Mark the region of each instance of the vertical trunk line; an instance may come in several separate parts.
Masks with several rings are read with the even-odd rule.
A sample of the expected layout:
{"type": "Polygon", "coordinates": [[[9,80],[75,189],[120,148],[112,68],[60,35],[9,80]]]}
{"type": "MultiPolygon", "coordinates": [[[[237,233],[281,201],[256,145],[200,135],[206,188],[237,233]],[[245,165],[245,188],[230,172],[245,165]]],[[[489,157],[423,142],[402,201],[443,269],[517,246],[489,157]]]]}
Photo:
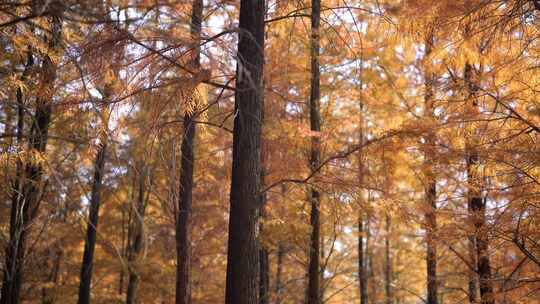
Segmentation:
{"type": "MultiPolygon", "coordinates": [[[[426,136],[426,147],[424,155],[425,169],[425,206],[426,210],[425,217],[426,241],[427,249],[426,255],[427,281],[427,304],[438,304],[437,260],[437,250],[435,241],[437,228],[436,213],[437,206],[436,203],[436,178],[433,167],[435,162],[434,152],[435,154],[436,135],[431,127],[426,136]]],[[[425,111],[424,116],[430,120],[435,119],[434,114],[434,85],[435,77],[430,68],[430,63],[425,62],[424,70],[425,92],[424,101],[425,111]]],[[[425,61],[430,60],[434,39],[433,28],[428,35],[425,44],[425,61]]]]}
{"type": "Polygon", "coordinates": [[[232,170],[230,197],[230,209],[225,304],[259,304],[259,267],[259,214],[261,206],[261,140],[263,100],[264,28],[265,0],[241,0],[240,7],[239,33],[235,98],[235,113],[233,133],[232,170]]]}
{"type": "MultiPolygon", "coordinates": [[[[320,34],[319,30],[320,24],[320,0],[312,0],[311,25],[311,84],[309,105],[310,109],[310,130],[313,132],[311,142],[311,146],[310,169],[314,172],[320,164],[320,86],[320,65],[319,61],[320,53],[320,34]]],[[[307,304],[321,304],[320,293],[320,194],[314,186],[310,186],[310,192],[311,214],[310,213],[311,234],[309,250],[308,289],[307,304]]]]}
{"type": "MultiPolygon", "coordinates": [[[[176,304],[189,304],[191,301],[191,232],[192,210],[193,175],[194,167],[194,142],[196,134],[196,127],[194,122],[195,110],[185,112],[183,125],[184,131],[181,147],[180,190],[179,190],[178,213],[176,223],[176,240],[177,260],[176,283],[176,304]]],[[[202,22],[203,4],[203,0],[193,0],[191,16],[191,34],[194,46],[193,49],[194,54],[191,64],[195,70],[200,69],[200,42],[202,22]]]]}

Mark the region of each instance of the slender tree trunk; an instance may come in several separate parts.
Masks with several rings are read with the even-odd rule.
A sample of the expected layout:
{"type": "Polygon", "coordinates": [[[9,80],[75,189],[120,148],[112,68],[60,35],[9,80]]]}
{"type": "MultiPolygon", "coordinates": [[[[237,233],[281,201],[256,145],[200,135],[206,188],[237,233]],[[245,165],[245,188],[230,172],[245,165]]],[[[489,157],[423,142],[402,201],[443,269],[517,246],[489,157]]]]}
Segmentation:
{"type": "Polygon", "coordinates": [[[123,205],[122,210],[122,223],[121,230],[122,228],[121,241],[121,254],[122,264],[120,270],[119,276],[118,291],[118,295],[122,295],[123,291],[124,279],[124,267],[123,262],[126,256],[126,248],[125,241],[126,237],[125,226],[125,209],[123,205]]]}
{"type": "MultiPolygon", "coordinates": [[[[468,190],[468,206],[471,220],[474,226],[475,231],[473,237],[475,247],[471,246],[472,251],[470,255],[475,256],[476,270],[479,282],[480,296],[480,300],[481,304],[495,304],[492,279],[490,261],[488,253],[488,247],[489,243],[485,215],[486,208],[485,201],[482,197],[482,188],[483,184],[478,169],[480,162],[480,157],[477,150],[477,135],[475,132],[472,136],[471,142],[467,143],[466,150],[467,157],[466,162],[468,190]]],[[[470,63],[466,63],[464,71],[464,79],[469,99],[471,100],[471,110],[474,114],[478,112],[478,105],[476,99],[476,85],[473,79],[474,68],[470,63]]]]}
{"type": "MultiPolygon", "coordinates": [[[[368,304],[367,281],[367,273],[366,269],[367,265],[366,260],[366,251],[364,247],[364,220],[366,212],[366,208],[364,195],[364,191],[362,188],[359,192],[358,201],[358,209],[359,207],[358,216],[358,276],[359,284],[360,304],[368,304]]],[[[360,148],[358,152],[358,178],[359,186],[363,188],[364,178],[364,153],[363,148],[360,148]]],[[[359,143],[361,147],[364,143],[364,113],[363,115],[364,107],[362,101],[360,101],[359,118],[359,143]]]]}
{"type": "Polygon", "coordinates": [[[367,279],[367,274],[366,251],[367,251],[364,247],[364,217],[361,213],[359,216],[358,223],[359,234],[358,241],[358,268],[359,286],[360,300],[360,304],[368,304],[367,279]]]}
{"type": "MultiPolygon", "coordinates": [[[[21,166],[24,170],[21,175],[20,191],[13,200],[10,223],[10,239],[6,254],[6,259],[0,304],[18,304],[20,300],[20,292],[23,278],[22,273],[26,248],[26,239],[38,211],[45,184],[42,179],[43,171],[42,163],[29,162],[21,166]]],[[[56,65],[49,56],[44,55],[40,85],[36,100],[36,108],[29,135],[28,150],[41,154],[45,153],[48,137],[48,132],[51,119],[53,88],[56,77],[56,65]]],[[[60,45],[62,29],[61,12],[57,2],[48,4],[59,12],[48,19],[51,25],[51,31],[48,37],[48,47],[52,50],[56,50],[60,45]]]]}
{"type": "Polygon", "coordinates": [[[385,218],[385,228],[386,232],[385,239],[385,268],[384,275],[386,304],[393,304],[393,296],[391,283],[392,281],[392,261],[390,253],[390,238],[391,220],[389,215],[387,214],[385,218]]]}
{"type": "MultiPolygon", "coordinates": [[[[136,192],[135,190],[137,186],[137,178],[136,174],[132,174],[132,178],[130,190],[130,194],[128,200],[129,203],[124,203],[122,210],[122,266],[120,270],[119,279],[119,295],[122,295],[124,291],[124,284],[126,273],[126,267],[125,267],[129,252],[130,241],[132,238],[133,228],[132,230],[133,209],[132,205],[135,198],[136,192]],[[126,210],[127,212],[127,220],[126,217],[126,210]]],[[[127,176],[130,176],[129,170],[127,176]]]]}
{"type": "Polygon", "coordinates": [[[144,242],[144,218],[146,206],[146,180],[147,170],[146,166],[143,162],[139,167],[139,189],[137,202],[135,207],[132,212],[132,218],[130,238],[128,246],[128,284],[126,298],[126,304],[134,304],[138,303],[137,295],[140,279],[137,263],[138,263],[138,257],[142,249],[144,242]]]}
{"type": "MultiPolygon", "coordinates": [[[[177,260],[176,289],[176,304],[189,304],[191,301],[191,228],[192,206],[193,175],[194,165],[194,144],[196,128],[194,121],[195,112],[186,111],[184,118],[184,133],[181,148],[181,154],[180,183],[178,209],[178,216],[176,222],[176,238],[177,260]]],[[[191,25],[191,33],[194,45],[192,65],[194,69],[200,69],[200,41],[202,21],[203,5],[203,0],[193,0],[192,6],[191,25]]]]}
{"type": "Polygon", "coordinates": [[[226,289],[226,304],[259,304],[259,247],[258,224],[261,201],[261,187],[260,183],[261,165],[261,123],[263,107],[263,92],[262,87],[263,77],[264,45],[264,16],[265,0],[241,0],[240,11],[238,54],[235,100],[235,115],[233,135],[233,152],[228,245],[226,289]]]}
{"type": "MultiPolygon", "coordinates": [[[[307,304],[321,304],[320,293],[320,211],[320,194],[316,188],[311,185],[310,190],[311,213],[310,217],[311,231],[311,236],[309,250],[309,258],[307,304]]],[[[320,125],[320,68],[319,64],[320,42],[319,37],[320,15],[320,0],[312,0],[311,27],[311,90],[309,106],[310,108],[310,128],[313,133],[317,133],[321,130],[320,125]]],[[[314,134],[312,138],[311,147],[310,167],[312,172],[317,169],[320,164],[320,138],[318,134],[314,134]]]]}
{"type": "Polygon", "coordinates": [[[96,242],[96,234],[99,218],[99,212],[101,201],[102,184],[106,159],[107,141],[107,136],[102,136],[94,163],[94,174],[91,195],[87,229],[87,236],[85,242],[80,278],[78,304],[90,304],[90,296],[93,265],[94,254],[96,242]]]}
{"type": "MultiPolygon", "coordinates": [[[[437,274],[437,249],[435,240],[437,227],[436,214],[437,205],[436,204],[436,178],[433,167],[435,160],[434,156],[435,146],[435,134],[431,128],[426,136],[426,147],[424,155],[425,169],[425,199],[426,211],[425,216],[427,253],[426,251],[427,281],[427,304],[437,304],[438,291],[437,274]]],[[[429,119],[435,119],[434,114],[434,85],[435,77],[429,69],[430,63],[426,62],[425,69],[425,92],[424,101],[425,111],[424,116],[429,119]]],[[[431,54],[434,41],[433,33],[429,33],[425,45],[425,60],[431,60],[430,56],[431,54]]]]}
{"type": "MultiPolygon", "coordinates": [[[[468,237],[468,247],[470,263],[475,269],[469,269],[468,296],[470,304],[477,303],[478,278],[477,267],[476,237],[472,232],[468,237]]],[[[469,157],[467,156],[466,168],[467,172],[468,201],[467,206],[470,218],[472,218],[473,211],[472,210],[472,196],[474,185],[472,181],[472,175],[471,166],[469,163],[469,157]]],[[[467,92],[469,98],[474,98],[474,90],[471,77],[472,77],[472,66],[466,62],[464,72],[464,81],[467,92]]],[[[468,156],[471,152],[470,147],[466,147],[466,153],[468,156]]]]}

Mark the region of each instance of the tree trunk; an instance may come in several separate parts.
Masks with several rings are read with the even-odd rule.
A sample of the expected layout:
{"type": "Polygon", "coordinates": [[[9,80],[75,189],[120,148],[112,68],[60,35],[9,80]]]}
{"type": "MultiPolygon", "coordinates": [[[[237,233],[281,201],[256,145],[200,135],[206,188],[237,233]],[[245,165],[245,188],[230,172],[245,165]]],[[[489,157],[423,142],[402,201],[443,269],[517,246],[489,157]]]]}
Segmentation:
{"type": "Polygon", "coordinates": [[[261,246],[259,253],[260,272],[259,287],[260,292],[259,293],[259,304],[269,304],[269,256],[268,251],[265,247],[261,246]]]}
{"type": "Polygon", "coordinates": [[[127,253],[128,257],[128,284],[126,298],[126,304],[134,304],[138,303],[137,294],[140,279],[138,271],[138,257],[142,249],[144,241],[144,218],[146,206],[145,191],[146,193],[146,180],[147,168],[143,162],[139,167],[139,190],[138,194],[137,205],[133,207],[132,216],[131,230],[127,253]]]}
{"type": "Polygon", "coordinates": [[[366,251],[364,247],[364,236],[363,238],[364,230],[364,217],[361,213],[359,216],[358,223],[359,234],[358,241],[358,268],[359,286],[360,300],[360,304],[368,304],[367,283],[367,273],[366,269],[367,265],[366,260],[366,251]]]}
{"type": "Polygon", "coordinates": [[[233,152],[228,245],[226,289],[226,304],[258,304],[259,292],[259,247],[258,224],[261,201],[261,187],[260,183],[261,165],[261,122],[263,107],[263,92],[262,88],[264,52],[264,16],[265,0],[242,0],[240,4],[240,12],[238,54],[235,99],[235,113],[233,136],[233,152]]]}
{"type": "Polygon", "coordinates": [[[385,289],[386,304],[393,304],[393,297],[391,284],[392,278],[392,261],[390,253],[390,234],[391,220],[389,215],[387,214],[385,218],[386,225],[385,230],[386,228],[385,243],[385,269],[384,273],[385,289]]]}
{"type": "MultiPolygon", "coordinates": [[[[259,253],[259,303],[262,304],[269,304],[269,255],[268,249],[265,244],[260,244],[259,253]]],[[[261,188],[264,188],[265,184],[265,179],[266,171],[265,167],[266,163],[266,154],[264,138],[261,138],[261,174],[260,178],[261,184],[261,188]]],[[[267,197],[266,193],[262,193],[261,198],[260,215],[263,220],[259,223],[260,229],[260,235],[264,237],[264,220],[266,219],[267,215],[266,211],[267,197]]],[[[264,108],[261,116],[261,120],[264,126],[264,108]]]]}
{"type": "MultiPolygon", "coordinates": [[[[196,128],[194,121],[195,112],[186,111],[184,117],[184,133],[181,148],[181,154],[180,183],[178,209],[178,214],[176,222],[176,239],[177,261],[176,286],[176,304],[189,304],[191,301],[191,230],[192,205],[193,171],[194,169],[194,143],[196,128]]],[[[191,33],[194,45],[193,52],[192,68],[196,69],[200,69],[200,41],[202,21],[203,4],[203,0],[193,0],[192,6],[191,25],[191,33]]]]}
{"type": "MultiPolygon", "coordinates": [[[[432,128],[430,128],[426,137],[424,157],[425,169],[425,205],[426,210],[425,217],[426,240],[427,250],[426,254],[427,278],[427,304],[437,304],[438,291],[437,274],[437,249],[435,240],[437,227],[436,214],[437,205],[436,204],[436,178],[433,167],[435,160],[434,155],[436,138],[432,128]]],[[[426,62],[425,69],[425,93],[424,100],[425,112],[424,114],[426,118],[431,120],[435,119],[434,114],[434,87],[435,76],[429,69],[430,64],[426,62]]],[[[425,60],[431,60],[430,56],[431,54],[434,41],[433,33],[429,33],[425,45],[425,60]]]]}
{"type": "Polygon", "coordinates": [[[80,304],[90,304],[90,296],[93,265],[94,254],[96,242],[96,233],[98,225],[102,183],[106,158],[107,140],[107,136],[102,136],[94,163],[94,174],[91,195],[87,229],[87,236],[85,242],[82,265],[81,269],[78,302],[80,304]]]}
{"type": "MultiPolygon", "coordinates": [[[[313,132],[311,146],[310,168],[312,172],[316,170],[320,164],[320,138],[318,132],[320,132],[320,74],[319,59],[320,45],[319,36],[320,14],[320,0],[312,0],[311,27],[311,89],[309,106],[310,108],[310,128],[313,132]]],[[[320,194],[316,188],[311,185],[310,190],[311,216],[310,214],[311,236],[309,250],[309,258],[307,304],[321,304],[320,293],[320,210],[320,194]]]]}
{"type": "MultiPolygon", "coordinates": [[[[483,184],[478,169],[480,162],[480,157],[477,150],[478,135],[474,133],[470,141],[466,146],[466,162],[468,193],[468,208],[470,213],[470,217],[475,229],[474,234],[471,236],[475,246],[470,246],[471,251],[470,255],[475,257],[476,263],[476,275],[478,276],[480,292],[480,300],[481,304],[494,304],[493,287],[491,279],[491,269],[488,248],[489,243],[487,227],[485,223],[485,202],[482,196],[482,188],[483,184]]],[[[476,99],[476,86],[473,79],[474,68],[470,63],[466,63],[464,71],[464,79],[469,99],[471,100],[471,110],[475,115],[478,111],[478,105],[476,99]]],[[[474,293],[476,293],[476,287],[474,293]]]]}
{"type": "MultiPolygon", "coordinates": [[[[359,192],[358,203],[358,276],[359,286],[360,304],[368,304],[367,281],[367,277],[366,248],[364,248],[364,220],[366,212],[366,208],[364,195],[364,191],[362,188],[359,192]]],[[[359,138],[359,143],[361,147],[358,152],[358,182],[360,187],[363,187],[364,179],[364,152],[362,146],[364,143],[364,113],[363,115],[364,107],[362,101],[360,101],[358,134],[359,138]]]]}
{"type": "MultiPolygon", "coordinates": [[[[26,239],[38,211],[45,184],[42,179],[43,171],[42,163],[30,162],[20,166],[25,168],[21,174],[20,194],[14,194],[10,223],[10,238],[6,254],[6,258],[0,304],[18,304],[20,300],[20,293],[23,277],[22,273],[26,247],[26,239]]],[[[45,55],[42,64],[40,85],[36,100],[36,108],[28,140],[28,150],[40,154],[45,153],[48,137],[48,131],[51,119],[53,90],[57,66],[49,56],[45,55]]],[[[53,2],[48,5],[59,11],[54,16],[48,17],[51,24],[51,31],[48,38],[48,46],[50,50],[56,50],[60,45],[62,28],[61,11],[56,7],[59,3],[53,2]]]]}

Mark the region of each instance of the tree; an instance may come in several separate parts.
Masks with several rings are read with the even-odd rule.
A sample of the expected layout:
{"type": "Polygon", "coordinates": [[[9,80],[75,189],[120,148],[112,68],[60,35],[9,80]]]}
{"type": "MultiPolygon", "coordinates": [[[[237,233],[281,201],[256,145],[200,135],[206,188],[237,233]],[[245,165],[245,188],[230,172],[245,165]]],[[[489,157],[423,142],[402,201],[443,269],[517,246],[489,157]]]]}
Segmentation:
{"type": "Polygon", "coordinates": [[[235,97],[235,116],[234,123],[232,173],[230,199],[230,210],[227,265],[226,294],[225,304],[258,304],[259,282],[259,243],[257,230],[261,200],[261,187],[260,183],[261,169],[261,160],[260,149],[261,145],[262,93],[262,81],[264,53],[264,0],[242,0],[240,4],[240,15],[235,97]]]}
{"type": "Polygon", "coordinates": [[[39,160],[45,152],[47,145],[49,128],[51,119],[54,89],[54,83],[57,73],[57,65],[51,57],[60,49],[62,38],[62,5],[57,2],[51,2],[45,9],[51,9],[52,15],[46,18],[49,26],[49,33],[46,38],[47,53],[42,54],[43,58],[41,66],[40,92],[37,93],[35,111],[28,139],[28,153],[34,154],[34,160],[29,160],[23,165],[22,182],[20,193],[15,189],[11,208],[10,231],[10,239],[6,254],[6,258],[0,303],[5,304],[16,304],[20,302],[23,273],[23,266],[25,259],[28,232],[37,215],[45,185],[42,179],[44,170],[43,163],[39,160]]]}
{"type": "MultiPolygon", "coordinates": [[[[320,42],[319,38],[320,32],[320,0],[312,0],[311,23],[311,42],[310,46],[311,70],[311,77],[309,107],[310,129],[313,133],[311,143],[311,155],[309,160],[311,172],[314,172],[320,165],[320,139],[319,134],[321,130],[320,124],[320,69],[319,64],[320,42]]],[[[311,226],[311,233],[309,247],[308,293],[308,304],[317,304],[321,303],[320,294],[320,238],[320,192],[313,186],[310,187],[309,199],[311,206],[310,222],[311,226]]]]}
{"type": "MultiPolygon", "coordinates": [[[[178,208],[178,215],[176,219],[176,239],[177,261],[176,294],[176,304],[187,304],[191,302],[191,285],[190,281],[191,271],[191,225],[193,176],[194,160],[194,148],[195,130],[196,126],[194,121],[195,115],[194,111],[186,110],[185,112],[183,125],[184,127],[181,150],[180,184],[178,208]]],[[[201,33],[203,6],[202,0],[193,0],[191,16],[191,33],[193,41],[193,60],[190,66],[196,70],[200,69],[200,48],[199,46],[201,33]]]]}

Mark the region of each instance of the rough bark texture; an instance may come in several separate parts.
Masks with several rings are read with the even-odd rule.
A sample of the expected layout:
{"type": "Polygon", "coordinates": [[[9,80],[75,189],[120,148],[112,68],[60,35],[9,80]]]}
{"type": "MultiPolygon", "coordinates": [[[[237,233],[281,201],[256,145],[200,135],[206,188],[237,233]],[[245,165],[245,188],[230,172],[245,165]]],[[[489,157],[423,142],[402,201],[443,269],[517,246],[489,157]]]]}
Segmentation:
{"type": "MultiPolygon", "coordinates": [[[[177,260],[176,283],[176,304],[189,304],[191,299],[191,228],[192,206],[193,173],[194,167],[194,143],[196,128],[193,112],[186,111],[183,124],[184,131],[181,149],[180,187],[179,191],[178,214],[176,222],[176,240],[177,260]]],[[[194,42],[192,68],[199,69],[200,65],[200,50],[199,43],[201,32],[203,5],[203,0],[193,0],[191,18],[191,34],[194,42]]]]}
{"type": "MultiPolygon", "coordinates": [[[[425,204],[426,211],[425,215],[426,243],[427,250],[426,254],[427,278],[427,304],[437,304],[438,291],[437,274],[437,249],[435,240],[437,227],[436,214],[437,205],[436,204],[436,179],[433,168],[435,161],[434,155],[435,149],[435,134],[431,128],[426,136],[426,147],[424,155],[425,167],[425,204]]],[[[424,100],[425,112],[424,114],[427,119],[435,119],[434,114],[434,84],[435,78],[432,72],[428,69],[429,63],[427,63],[425,72],[425,93],[424,100]]],[[[426,51],[425,54],[426,60],[430,60],[434,36],[431,32],[426,40],[425,47],[426,51]]]]}
{"type": "MultiPolygon", "coordinates": [[[[311,234],[309,253],[308,283],[307,304],[321,304],[320,294],[320,203],[320,194],[316,188],[312,186],[310,190],[311,216],[310,214],[311,234]]],[[[320,15],[320,0],[312,0],[311,27],[311,90],[309,106],[310,114],[310,129],[315,134],[320,132],[320,71],[319,60],[320,44],[319,37],[320,15]]],[[[312,137],[311,148],[310,167],[313,172],[320,164],[320,138],[316,135],[312,137]]]]}
{"type": "Polygon", "coordinates": [[[235,116],[233,134],[233,152],[228,247],[226,287],[226,304],[258,304],[259,292],[259,248],[258,223],[261,200],[261,187],[260,183],[261,165],[261,122],[263,106],[263,93],[262,88],[264,52],[264,16],[265,0],[242,0],[240,4],[240,13],[237,73],[237,78],[235,97],[235,116]]]}
{"type": "Polygon", "coordinates": [[[101,140],[103,140],[100,144],[94,163],[94,174],[91,195],[87,229],[87,233],[84,250],[80,278],[78,304],[90,304],[90,296],[92,275],[94,254],[96,242],[96,231],[98,226],[102,184],[106,159],[107,142],[106,136],[101,140]]]}
{"type": "Polygon", "coordinates": [[[137,298],[137,293],[140,280],[137,267],[138,257],[142,249],[144,242],[144,218],[146,206],[146,181],[147,169],[145,165],[141,164],[139,167],[139,172],[138,198],[135,206],[132,206],[133,210],[132,210],[130,230],[128,244],[127,256],[128,260],[128,284],[126,298],[126,304],[134,304],[138,303],[137,298]]]}
{"type": "MultiPolygon", "coordinates": [[[[268,304],[270,299],[269,298],[270,294],[269,293],[269,254],[268,249],[265,244],[260,244],[259,253],[259,303],[262,304],[268,304]]],[[[265,170],[266,158],[265,143],[263,137],[261,140],[261,188],[264,188],[265,182],[266,168],[265,170]]],[[[262,237],[264,234],[264,219],[266,219],[267,215],[266,211],[267,197],[266,193],[262,193],[261,197],[261,201],[260,214],[262,221],[259,223],[260,227],[260,233],[262,237]]],[[[261,120],[264,126],[264,108],[261,120]]]]}
{"type": "Polygon", "coordinates": [[[259,304],[268,304],[269,302],[269,257],[268,250],[261,246],[259,253],[259,260],[260,266],[259,273],[260,271],[259,288],[259,304]]]}
{"type": "MultiPolygon", "coordinates": [[[[21,165],[22,169],[21,176],[20,193],[16,194],[12,201],[10,225],[10,239],[6,251],[6,258],[0,304],[20,304],[20,294],[23,278],[22,274],[26,248],[26,239],[33,221],[37,215],[45,184],[42,179],[43,167],[39,162],[30,162],[21,165]]],[[[46,53],[42,62],[40,85],[36,100],[36,108],[28,138],[28,152],[41,154],[45,153],[48,137],[48,132],[51,119],[53,88],[56,77],[56,65],[46,53]]],[[[61,41],[62,26],[60,5],[56,2],[48,3],[51,11],[55,12],[54,16],[47,17],[51,26],[51,30],[47,37],[47,41],[50,51],[55,51],[59,48],[61,41]]]]}

